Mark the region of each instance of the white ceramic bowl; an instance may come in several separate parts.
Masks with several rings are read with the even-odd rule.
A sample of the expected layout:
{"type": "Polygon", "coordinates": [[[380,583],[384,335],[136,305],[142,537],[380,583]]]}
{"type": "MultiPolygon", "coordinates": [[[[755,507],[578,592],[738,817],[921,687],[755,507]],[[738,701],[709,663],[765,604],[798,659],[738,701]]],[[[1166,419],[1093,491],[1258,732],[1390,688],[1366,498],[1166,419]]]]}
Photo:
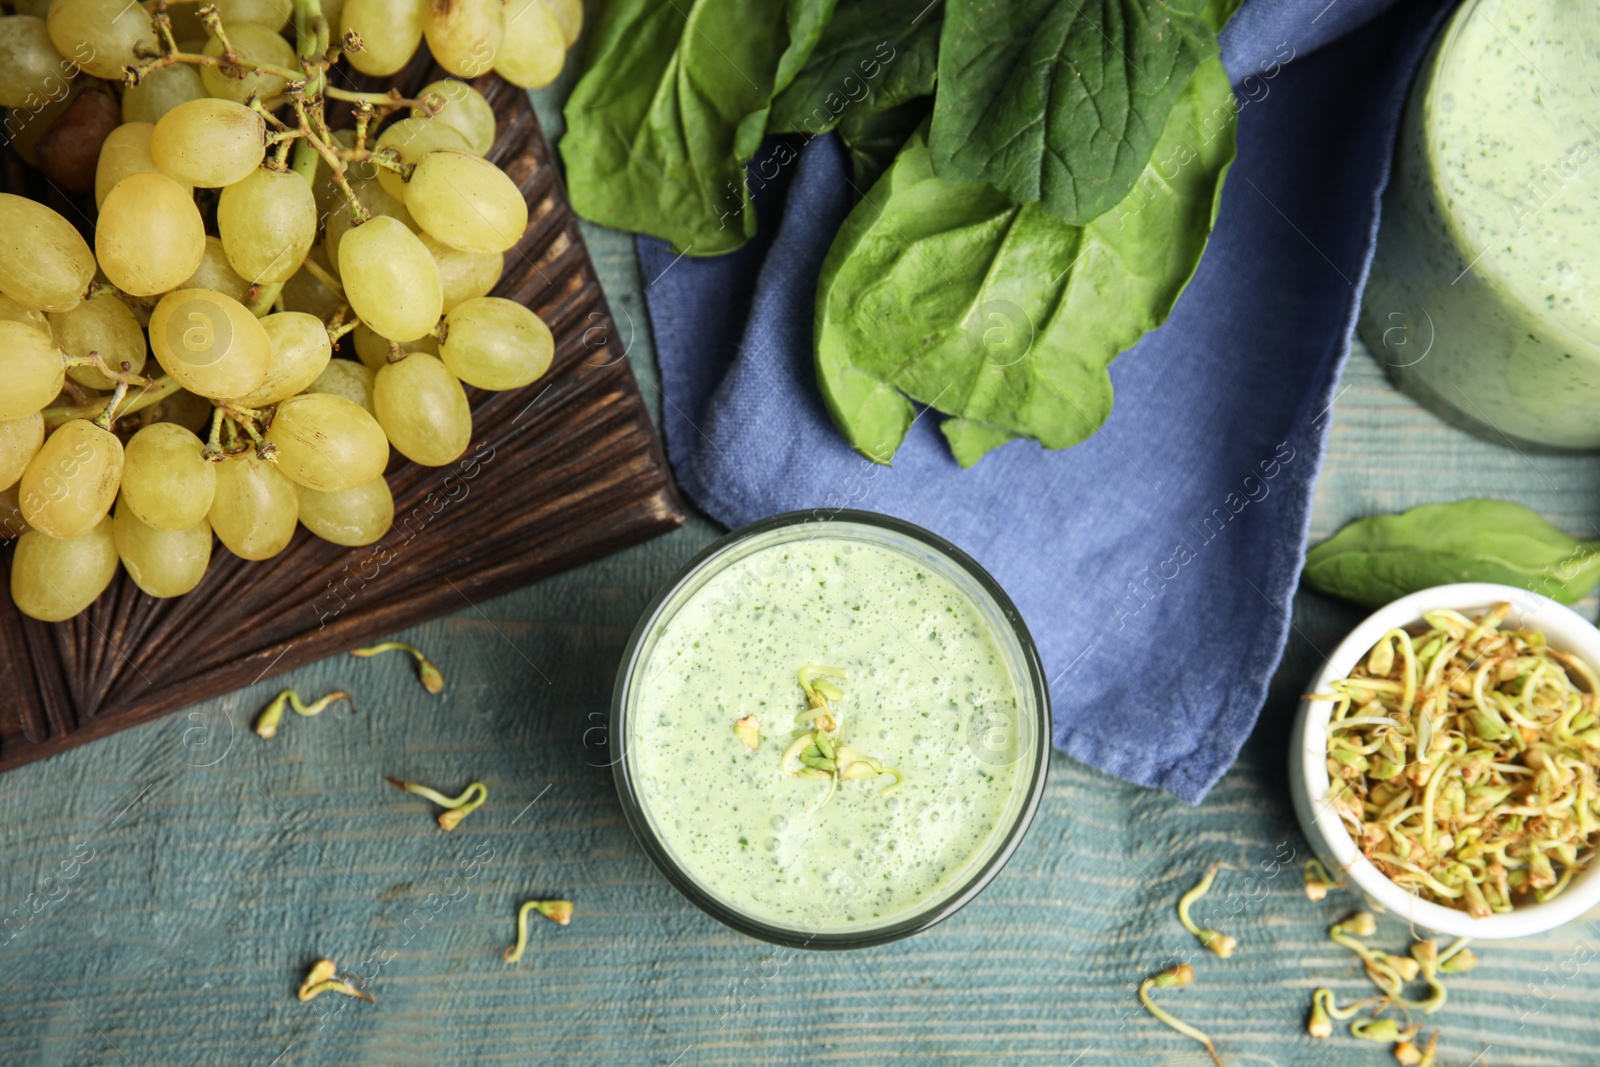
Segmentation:
{"type": "MultiPolygon", "coordinates": [[[[1423,900],[1390,881],[1363,855],[1335,810],[1325,801],[1331,782],[1326,766],[1326,728],[1334,705],[1328,700],[1302,700],[1292,736],[1290,759],[1291,791],[1296,814],[1309,842],[1331,872],[1360,890],[1371,902],[1415,925],[1447,935],[1489,939],[1504,939],[1538,934],[1575,919],[1600,904],[1600,863],[1595,863],[1573,879],[1566,890],[1548,903],[1520,905],[1510,912],[1476,919],[1466,912],[1423,900]]],[[[1545,633],[1551,647],[1577,655],[1600,668],[1600,630],[1571,610],[1546,597],[1520,589],[1492,583],[1465,583],[1433,587],[1401,598],[1370,615],[1341,642],[1305,692],[1321,694],[1332,681],[1346,677],[1385,632],[1420,621],[1424,612],[1445,607],[1473,616],[1494,602],[1509,601],[1514,605],[1508,624],[1545,633]]]]}

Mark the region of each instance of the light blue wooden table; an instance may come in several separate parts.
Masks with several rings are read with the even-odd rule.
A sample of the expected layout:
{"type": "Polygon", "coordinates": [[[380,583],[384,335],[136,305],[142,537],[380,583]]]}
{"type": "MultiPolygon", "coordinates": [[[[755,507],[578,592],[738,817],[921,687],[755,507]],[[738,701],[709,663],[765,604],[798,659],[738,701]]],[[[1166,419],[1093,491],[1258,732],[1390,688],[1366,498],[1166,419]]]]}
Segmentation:
{"type": "MultiPolygon", "coordinates": [[[[981,898],[939,928],[900,944],[846,955],[781,951],[730,932],[694,909],[655,872],[621,819],[600,730],[622,644],[651,594],[718,529],[698,516],[672,536],[405,633],[443,664],[450,682],[443,698],[426,696],[402,659],[324,661],[285,679],[304,694],[351,687],[362,711],[289,721],[270,744],[250,733],[252,717],[283,683],[274,681],[0,777],[0,1064],[134,1065],[745,1064],[1208,1064],[1198,1047],[1151,1021],[1133,998],[1139,979],[1180,958],[1196,962],[1199,987],[1166,996],[1174,1011],[1212,1031],[1231,1065],[1392,1064],[1384,1047],[1302,1036],[1309,990],[1324,983],[1350,995],[1365,987],[1354,960],[1323,936],[1351,900],[1305,901],[1297,868],[1307,853],[1285,796],[1285,743],[1294,700],[1317,661],[1360,613],[1309,594],[1296,602],[1294,635],[1260,724],[1234,769],[1197,809],[1057,757],[1038,822],[1009,867],[981,898]],[[1235,866],[1205,906],[1243,945],[1232,961],[1211,960],[1174,921],[1172,904],[1205,865],[1220,857],[1235,866]],[[488,782],[492,801],[449,836],[434,827],[430,807],[385,785],[389,774],[456,789],[475,777],[488,782]],[[309,962],[323,954],[368,977],[378,1006],[327,997],[305,1006],[292,995],[309,962]],[[577,917],[564,930],[538,920],[521,966],[503,963],[517,902],[533,895],[572,897],[577,917]]],[[[1313,521],[1316,539],[1355,516],[1484,492],[1525,502],[1576,533],[1600,521],[1600,465],[1589,459],[1521,456],[1450,429],[1388,388],[1372,355],[1357,351],[1343,380],[1313,521]]],[[[1482,967],[1452,984],[1440,1065],[1597,1063],[1600,925],[1591,920],[1522,944],[1484,947],[1482,967]]],[[[621,234],[588,231],[613,308],[635,327],[629,355],[648,395],[659,397],[631,245],[621,234]]],[[[1407,932],[1386,919],[1382,937],[1399,950],[1407,932]]],[[[539,95],[551,127],[560,87],[539,95]]]]}

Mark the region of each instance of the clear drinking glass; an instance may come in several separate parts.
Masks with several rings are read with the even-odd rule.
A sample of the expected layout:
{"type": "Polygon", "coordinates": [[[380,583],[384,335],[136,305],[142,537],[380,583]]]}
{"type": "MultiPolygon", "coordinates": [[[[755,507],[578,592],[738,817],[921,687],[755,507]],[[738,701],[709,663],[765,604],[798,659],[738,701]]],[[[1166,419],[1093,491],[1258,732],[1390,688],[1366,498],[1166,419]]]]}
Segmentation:
{"type": "Polygon", "coordinates": [[[1449,421],[1494,442],[1550,450],[1600,449],[1600,93],[1600,6],[1568,0],[1468,0],[1452,17],[1420,70],[1407,106],[1359,324],[1361,336],[1400,388],[1449,421]]]}
{"type": "MultiPolygon", "coordinates": [[[[866,947],[906,937],[934,925],[968,903],[995,877],[1020,843],[1043,795],[1049,759],[1050,703],[1036,648],[1017,609],[991,576],[961,550],[921,527],[888,516],[852,510],[820,512],[790,512],[751,524],[722,537],[689,562],[647,608],[631,637],[619,669],[611,715],[612,765],[624,814],[648,855],[671,883],[701,909],[727,925],[758,938],[799,948],[838,949],[866,947]],[[787,924],[770,920],[704,876],[694,856],[679,846],[649,785],[651,775],[641,767],[634,725],[642,691],[651,684],[652,653],[678,614],[730,567],[764,550],[821,538],[831,545],[853,543],[888,550],[934,572],[955,587],[987,625],[1016,693],[1015,707],[998,723],[990,711],[965,740],[979,761],[997,771],[1002,765],[1016,773],[1007,799],[982,844],[934,890],[891,916],[847,920],[843,915],[787,924]]],[[[721,802],[738,805],[740,797],[728,794],[721,802]]],[[[744,625],[736,615],[729,614],[728,626],[744,625]]]]}

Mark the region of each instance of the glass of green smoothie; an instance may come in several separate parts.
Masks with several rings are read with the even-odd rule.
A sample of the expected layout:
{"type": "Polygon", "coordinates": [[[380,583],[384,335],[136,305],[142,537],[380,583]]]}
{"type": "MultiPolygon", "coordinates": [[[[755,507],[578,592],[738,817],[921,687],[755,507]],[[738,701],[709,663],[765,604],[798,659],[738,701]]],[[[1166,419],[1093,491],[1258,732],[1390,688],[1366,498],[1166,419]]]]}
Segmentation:
{"type": "Polygon", "coordinates": [[[670,882],[711,916],[749,935],[790,947],[862,948],[908,936],[947,918],[979,893],[1017,848],[1043,794],[1049,755],[1050,705],[1037,651],[1015,606],[989,575],[961,550],[918,526],[870,512],[831,510],[782,514],[727,534],[691,561],[648,608],[632,636],[619,669],[611,720],[612,765],[626,816],[646,851],[670,882]]]}
{"type": "Polygon", "coordinates": [[[1600,93],[1600,9],[1568,0],[1468,0],[1453,16],[1420,70],[1407,106],[1359,324],[1362,337],[1401,388],[1447,420],[1498,443],[1552,450],[1600,449],[1600,93]]]}

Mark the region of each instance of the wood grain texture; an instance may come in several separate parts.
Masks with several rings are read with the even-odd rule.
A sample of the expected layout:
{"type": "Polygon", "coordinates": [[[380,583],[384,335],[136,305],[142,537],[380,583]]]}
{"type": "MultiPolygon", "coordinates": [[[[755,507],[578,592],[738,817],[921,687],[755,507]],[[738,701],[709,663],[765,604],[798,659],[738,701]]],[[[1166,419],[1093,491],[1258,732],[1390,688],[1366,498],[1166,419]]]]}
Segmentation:
{"type": "MultiPolygon", "coordinates": [[[[505,273],[493,293],[533,308],[553,331],[557,348],[551,372],[525,389],[496,393],[468,389],[474,412],[474,441],[461,461],[444,468],[421,467],[396,454],[386,474],[396,502],[396,526],[377,546],[348,550],[299,531],[289,548],[269,562],[246,562],[218,546],[202,585],[187,596],[163,601],[144,595],[124,572],[85,614],[58,625],[24,617],[0,596],[0,655],[14,667],[12,691],[0,706],[0,772],[360,644],[405,624],[458,609],[465,598],[510,589],[667,531],[682,522],[682,511],[642,397],[615,339],[615,326],[527,93],[491,76],[476,83],[495,109],[499,129],[490,157],[517,183],[531,207],[528,230],[506,257],[505,273]]],[[[14,160],[3,172],[7,189],[36,196],[85,223],[84,201],[71,202],[14,160]]],[[[422,49],[409,69],[389,82],[410,95],[443,74],[422,49]]],[[[0,581],[8,581],[10,552],[0,553],[0,581]]]]}
{"type": "MultiPolygon", "coordinates": [[[[718,530],[693,513],[682,530],[406,631],[444,665],[450,683],[442,699],[425,696],[402,659],[326,659],[285,679],[307,694],[351,687],[362,712],[291,720],[271,744],[252,736],[249,721],[280,685],[263,683],[1,777],[0,1064],[263,1067],[478,1064],[716,1067],[889,1064],[1210,1067],[1203,1051],[1144,1015],[1133,995],[1137,980],[1180,957],[1193,960],[1200,981],[1165,998],[1174,1013],[1212,1031],[1230,1067],[1393,1067],[1388,1050],[1341,1036],[1319,1043],[1301,1036],[1310,989],[1326,984],[1348,997],[1364,987],[1358,965],[1323,934],[1355,901],[1341,893],[1311,905],[1284,860],[1306,854],[1285,793],[1285,748],[1294,701],[1318,659],[1357,619],[1360,611],[1303,593],[1285,662],[1253,738],[1208,800],[1195,809],[1056,757],[1040,815],[1013,862],[980,898],[947,923],[907,942],[859,953],[787,953],[733,934],[691,908],[654,870],[621,819],[600,733],[621,649],[647,600],[718,530]],[[1172,915],[1177,896],[1217,857],[1234,864],[1195,915],[1240,937],[1240,953],[1226,962],[1203,953],[1172,915]],[[383,784],[388,773],[454,790],[481,776],[491,799],[452,835],[439,832],[426,805],[383,784]],[[320,953],[371,974],[379,1005],[293,999],[305,966],[320,953]],[[538,925],[521,967],[502,963],[520,899],[569,894],[578,906],[572,926],[538,925]]],[[[1358,349],[1346,372],[1313,521],[1319,539],[1353,516],[1479,492],[1523,500],[1575,532],[1600,519],[1600,467],[1591,459],[1535,460],[1554,488],[1519,457],[1448,428],[1386,387],[1374,359],[1358,349]]],[[[1482,967],[1451,982],[1450,1005],[1427,1021],[1444,1031],[1440,1067],[1594,1065],[1600,926],[1593,917],[1541,938],[1481,948],[1482,967]]],[[[647,397],[658,393],[630,237],[586,225],[585,235],[647,397]]],[[[564,84],[537,94],[545,130],[557,128],[564,84]]],[[[1399,950],[1409,935],[1387,919],[1374,943],[1399,950]]]]}

